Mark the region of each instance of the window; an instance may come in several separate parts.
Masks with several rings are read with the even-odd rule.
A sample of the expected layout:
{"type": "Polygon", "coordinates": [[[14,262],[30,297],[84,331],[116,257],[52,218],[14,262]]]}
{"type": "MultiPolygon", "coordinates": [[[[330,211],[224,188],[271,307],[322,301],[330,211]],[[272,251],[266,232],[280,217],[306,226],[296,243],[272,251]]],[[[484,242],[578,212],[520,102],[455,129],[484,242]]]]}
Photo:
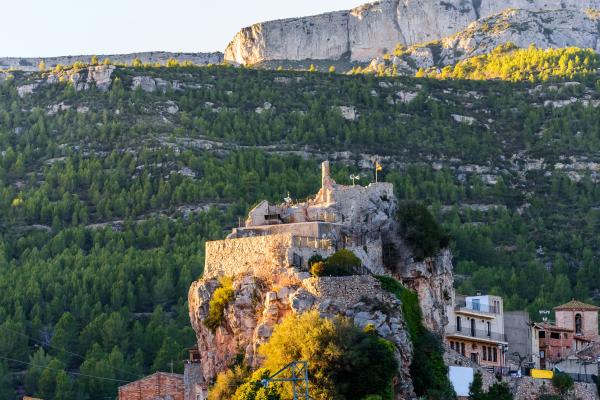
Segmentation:
{"type": "Polygon", "coordinates": [[[487,361],[487,347],[485,346],[483,346],[483,361],[487,361]]]}
{"type": "Polygon", "coordinates": [[[556,332],[551,332],[550,334],[550,338],[553,339],[560,339],[560,333],[556,332]]]}
{"type": "Polygon", "coordinates": [[[581,335],[582,333],[582,315],[580,314],[576,314],[575,317],[575,331],[577,335],[581,335]]]}
{"type": "Polygon", "coordinates": [[[461,352],[462,356],[465,356],[465,344],[463,343],[461,343],[461,352]]]}
{"type": "Polygon", "coordinates": [[[454,342],[452,341],[450,341],[450,346],[453,351],[455,349],[454,342]]]}
{"type": "Polygon", "coordinates": [[[476,335],[476,331],[475,327],[476,327],[475,323],[475,319],[471,319],[470,321],[471,329],[471,336],[475,337],[476,335]]]}
{"type": "Polygon", "coordinates": [[[492,348],[490,347],[488,347],[488,358],[491,362],[492,358],[492,348]]]}
{"type": "Polygon", "coordinates": [[[539,331],[539,338],[541,339],[546,337],[545,335],[545,331],[539,331]]]}
{"type": "Polygon", "coordinates": [[[472,304],[473,310],[480,311],[481,307],[480,306],[480,299],[473,299],[472,304]]]}
{"type": "Polygon", "coordinates": [[[462,329],[461,322],[461,318],[462,317],[458,316],[456,318],[456,328],[459,333],[462,329]]]}
{"type": "Polygon", "coordinates": [[[487,323],[487,336],[490,337],[491,337],[491,323],[489,320],[487,323]]]}
{"type": "Polygon", "coordinates": [[[493,350],[493,361],[496,362],[497,362],[497,351],[498,349],[494,347],[493,350]]]}

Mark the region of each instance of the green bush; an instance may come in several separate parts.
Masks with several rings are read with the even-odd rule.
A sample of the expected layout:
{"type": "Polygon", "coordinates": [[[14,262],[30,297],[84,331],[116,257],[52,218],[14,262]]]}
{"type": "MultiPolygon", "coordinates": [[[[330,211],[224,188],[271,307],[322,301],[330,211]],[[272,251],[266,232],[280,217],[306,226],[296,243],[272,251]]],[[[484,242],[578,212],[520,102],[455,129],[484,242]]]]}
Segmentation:
{"type": "Polygon", "coordinates": [[[427,330],[422,322],[422,315],[417,294],[407,289],[398,281],[389,277],[379,276],[378,279],[381,283],[383,289],[395,295],[401,302],[404,316],[413,346],[413,359],[411,363],[410,370],[416,394],[431,400],[444,400],[455,399],[456,395],[448,377],[448,370],[443,359],[443,348],[439,337],[427,330]]]}
{"type": "Polygon", "coordinates": [[[282,398],[280,394],[281,388],[281,384],[271,384],[267,387],[262,386],[262,380],[267,378],[271,375],[269,370],[265,369],[259,369],[252,374],[252,375],[247,381],[247,382],[238,387],[233,397],[230,398],[233,400],[281,400],[282,398]]]}
{"type": "Polygon", "coordinates": [[[308,260],[308,266],[310,267],[317,262],[322,261],[324,261],[324,258],[319,254],[313,254],[308,260]]]}
{"type": "Polygon", "coordinates": [[[488,393],[486,395],[485,400],[513,400],[513,396],[507,383],[505,382],[497,382],[492,385],[489,389],[488,393]]]}
{"type": "Polygon", "coordinates": [[[310,271],[313,276],[345,276],[352,275],[356,269],[361,267],[362,263],[360,259],[349,250],[345,249],[342,249],[322,261],[317,261],[312,264],[310,271]]]}
{"type": "Polygon", "coordinates": [[[574,385],[574,381],[568,374],[560,372],[555,372],[552,379],[552,383],[554,387],[558,390],[561,395],[565,395],[574,385]]]}
{"type": "Polygon", "coordinates": [[[233,283],[231,278],[227,277],[222,277],[220,280],[220,287],[215,290],[209,304],[209,316],[204,320],[204,324],[214,333],[219,326],[221,326],[224,315],[224,310],[234,297],[233,283]]]}
{"type": "MultiPolygon", "coordinates": [[[[274,371],[295,360],[308,360],[311,385],[311,396],[316,399],[362,399],[368,396],[379,396],[384,400],[392,400],[392,381],[398,370],[398,364],[395,357],[395,346],[390,342],[372,333],[366,333],[355,326],[350,319],[339,317],[332,319],[322,318],[316,310],[297,316],[292,315],[285,318],[282,323],[276,326],[270,340],[259,349],[260,354],[265,357],[264,367],[274,371]]],[[[291,398],[289,385],[284,385],[281,398],[291,398]]]]}
{"type": "Polygon", "coordinates": [[[426,258],[435,256],[441,248],[447,247],[449,243],[449,236],[436,221],[425,205],[414,202],[405,202],[400,205],[397,213],[397,217],[400,227],[400,234],[412,248],[416,261],[421,261],[426,258]]]}
{"type": "Polygon", "coordinates": [[[310,271],[311,275],[316,277],[325,276],[326,264],[324,261],[318,261],[310,265],[310,271]]]}

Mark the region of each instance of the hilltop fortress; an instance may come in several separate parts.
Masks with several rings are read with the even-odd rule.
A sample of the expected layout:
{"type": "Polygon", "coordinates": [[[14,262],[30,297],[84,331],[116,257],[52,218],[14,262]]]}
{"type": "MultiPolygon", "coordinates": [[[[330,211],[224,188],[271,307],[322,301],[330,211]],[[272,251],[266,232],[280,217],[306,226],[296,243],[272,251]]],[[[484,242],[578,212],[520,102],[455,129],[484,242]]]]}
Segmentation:
{"type": "Polygon", "coordinates": [[[412,357],[412,349],[399,300],[383,289],[376,275],[394,276],[418,294],[426,325],[433,331],[442,334],[447,321],[446,310],[452,299],[453,287],[451,256],[449,250],[443,250],[435,257],[416,263],[409,248],[400,236],[396,216],[398,206],[391,183],[372,183],[366,187],[338,185],[330,176],[329,162],[322,163],[322,186],[315,197],[297,204],[287,197],[282,205],[262,201],[250,211],[244,225],[233,230],[226,239],[206,243],[204,276],[191,285],[188,298],[191,323],[197,335],[198,342],[201,388],[205,389],[218,373],[228,368],[236,357],[242,354],[249,366],[258,367],[262,361],[257,351],[258,347],[269,339],[275,326],[288,314],[317,310],[324,316],[344,315],[361,328],[372,323],[379,335],[394,343],[400,367],[395,384],[397,398],[414,398],[409,368],[412,357]],[[361,261],[362,266],[349,276],[333,277],[310,277],[308,260],[316,256],[327,257],[342,249],[351,250],[361,261]],[[223,276],[232,278],[233,299],[227,304],[220,327],[211,330],[204,323],[209,314],[210,302],[214,293],[221,285],[223,276]],[[372,307],[373,302],[383,302],[389,306],[383,311],[372,307]]]}
{"type": "Polygon", "coordinates": [[[224,240],[206,243],[205,277],[243,273],[251,273],[258,276],[282,272],[289,267],[294,267],[298,271],[308,271],[308,259],[316,254],[326,257],[343,248],[347,248],[360,258],[365,268],[375,274],[384,274],[382,235],[388,234],[392,228],[391,223],[396,205],[392,183],[373,183],[366,187],[337,185],[331,178],[329,172],[329,164],[326,160],[322,165],[322,186],[316,197],[303,203],[293,203],[290,198],[284,204],[273,205],[266,201],[262,201],[250,211],[244,227],[237,228],[224,240]]]}

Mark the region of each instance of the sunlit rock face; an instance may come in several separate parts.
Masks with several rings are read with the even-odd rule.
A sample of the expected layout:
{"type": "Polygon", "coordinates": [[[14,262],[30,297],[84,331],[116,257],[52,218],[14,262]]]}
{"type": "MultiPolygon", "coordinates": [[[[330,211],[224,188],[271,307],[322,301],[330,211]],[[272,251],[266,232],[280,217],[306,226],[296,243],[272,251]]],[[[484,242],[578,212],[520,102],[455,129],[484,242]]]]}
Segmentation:
{"type": "MultiPolygon", "coordinates": [[[[393,50],[396,44],[413,45],[442,39],[463,30],[476,21],[512,8],[533,11],[576,10],[582,11],[600,8],[600,0],[413,0],[385,0],[364,5],[348,11],[339,11],[308,17],[262,22],[243,29],[236,35],[225,51],[225,60],[240,64],[252,64],[275,60],[336,60],[346,57],[353,61],[368,61],[393,50]]],[[[578,27],[573,23],[568,23],[566,28],[578,27]]]]}

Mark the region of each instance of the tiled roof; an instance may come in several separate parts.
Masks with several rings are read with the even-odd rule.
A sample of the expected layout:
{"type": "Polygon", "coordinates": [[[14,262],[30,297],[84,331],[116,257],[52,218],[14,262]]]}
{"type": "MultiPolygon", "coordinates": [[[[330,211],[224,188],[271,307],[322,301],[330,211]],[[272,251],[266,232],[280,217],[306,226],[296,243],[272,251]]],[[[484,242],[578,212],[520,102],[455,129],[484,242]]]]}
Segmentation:
{"type": "Polygon", "coordinates": [[[592,311],[600,310],[600,307],[599,307],[581,302],[573,299],[573,300],[565,304],[555,307],[554,310],[594,310],[592,311]]]}

